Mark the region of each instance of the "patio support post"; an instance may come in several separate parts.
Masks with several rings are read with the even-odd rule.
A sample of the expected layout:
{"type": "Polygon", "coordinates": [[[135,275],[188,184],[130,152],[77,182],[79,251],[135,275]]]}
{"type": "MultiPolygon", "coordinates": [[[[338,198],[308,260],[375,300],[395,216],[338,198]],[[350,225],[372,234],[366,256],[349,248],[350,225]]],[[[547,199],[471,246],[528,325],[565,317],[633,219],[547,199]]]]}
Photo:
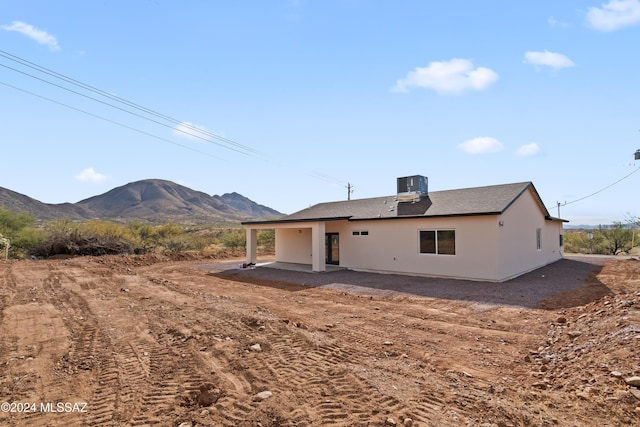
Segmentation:
{"type": "Polygon", "coordinates": [[[247,228],[246,231],[246,253],[247,263],[256,263],[257,259],[257,229],[247,228]]]}
{"type": "Polygon", "coordinates": [[[319,222],[312,225],[312,271],[317,272],[321,272],[325,271],[325,262],[326,258],[325,249],[325,222],[319,222]]]}

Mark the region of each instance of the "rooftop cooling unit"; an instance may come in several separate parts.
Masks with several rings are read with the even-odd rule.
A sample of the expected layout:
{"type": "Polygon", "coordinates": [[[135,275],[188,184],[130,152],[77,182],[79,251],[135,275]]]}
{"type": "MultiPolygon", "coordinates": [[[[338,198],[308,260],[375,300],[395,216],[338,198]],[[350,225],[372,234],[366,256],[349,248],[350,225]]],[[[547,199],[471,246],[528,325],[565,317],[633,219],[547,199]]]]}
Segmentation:
{"type": "Polygon", "coordinates": [[[413,176],[403,177],[397,178],[397,197],[399,202],[415,202],[420,200],[423,196],[428,194],[428,178],[420,175],[415,175],[413,176]]]}

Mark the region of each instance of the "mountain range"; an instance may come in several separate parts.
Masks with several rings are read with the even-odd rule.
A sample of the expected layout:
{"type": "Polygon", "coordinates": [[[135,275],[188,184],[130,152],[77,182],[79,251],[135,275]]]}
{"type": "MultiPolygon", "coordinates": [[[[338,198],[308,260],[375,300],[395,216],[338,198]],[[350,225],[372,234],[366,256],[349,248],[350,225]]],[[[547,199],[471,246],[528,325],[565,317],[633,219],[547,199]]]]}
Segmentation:
{"type": "Polygon", "coordinates": [[[133,182],[113,189],[103,194],[88,198],[75,203],[47,204],[8,189],[0,187],[0,207],[17,212],[27,213],[39,220],[47,220],[66,217],[74,220],[105,219],[120,221],[140,220],[155,223],[195,223],[218,222],[238,222],[242,220],[279,217],[283,214],[271,208],[258,204],[235,192],[212,196],[166,180],[150,179],[133,182]]]}

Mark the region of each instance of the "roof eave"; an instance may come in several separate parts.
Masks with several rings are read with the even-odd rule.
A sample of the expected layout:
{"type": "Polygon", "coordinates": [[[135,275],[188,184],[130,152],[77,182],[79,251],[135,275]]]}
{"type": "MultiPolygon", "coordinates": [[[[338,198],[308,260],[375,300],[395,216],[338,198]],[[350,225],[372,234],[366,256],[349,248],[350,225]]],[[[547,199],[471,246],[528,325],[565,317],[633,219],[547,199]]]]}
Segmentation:
{"type": "Polygon", "coordinates": [[[321,222],[345,220],[352,222],[359,221],[395,220],[410,219],[426,219],[435,218],[458,217],[484,216],[493,215],[499,215],[502,213],[498,211],[494,212],[484,212],[466,213],[454,214],[428,215],[411,215],[403,216],[381,217],[371,217],[355,218],[347,216],[341,217],[308,218],[302,219],[288,219],[278,220],[256,221],[246,221],[240,223],[243,225],[257,225],[301,223],[312,222],[321,222]]]}
{"type": "Polygon", "coordinates": [[[497,211],[495,212],[483,212],[465,213],[451,214],[429,215],[408,215],[388,217],[381,217],[359,218],[350,218],[349,221],[361,221],[384,220],[391,220],[414,219],[426,219],[435,218],[458,217],[483,216],[494,215],[498,215],[502,213],[497,211]]]}
{"type": "Polygon", "coordinates": [[[259,221],[244,221],[240,223],[243,225],[255,225],[278,224],[292,223],[303,222],[325,222],[330,221],[349,220],[352,216],[343,216],[341,217],[329,217],[317,218],[295,219],[269,220],[259,221]]]}
{"type": "Polygon", "coordinates": [[[549,216],[551,215],[547,215],[546,217],[545,215],[545,220],[557,222],[560,222],[567,223],[571,221],[565,219],[549,216]]]}

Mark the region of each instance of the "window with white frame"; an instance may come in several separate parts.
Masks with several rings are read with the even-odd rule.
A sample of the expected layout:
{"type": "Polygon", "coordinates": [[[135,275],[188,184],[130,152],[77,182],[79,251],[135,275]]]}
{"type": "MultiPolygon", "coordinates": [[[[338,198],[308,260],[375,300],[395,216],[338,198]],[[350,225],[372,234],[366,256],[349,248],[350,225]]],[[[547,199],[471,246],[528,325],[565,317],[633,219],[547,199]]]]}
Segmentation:
{"type": "Polygon", "coordinates": [[[426,254],[449,255],[456,255],[455,238],[455,230],[419,230],[419,254],[426,254]]]}

